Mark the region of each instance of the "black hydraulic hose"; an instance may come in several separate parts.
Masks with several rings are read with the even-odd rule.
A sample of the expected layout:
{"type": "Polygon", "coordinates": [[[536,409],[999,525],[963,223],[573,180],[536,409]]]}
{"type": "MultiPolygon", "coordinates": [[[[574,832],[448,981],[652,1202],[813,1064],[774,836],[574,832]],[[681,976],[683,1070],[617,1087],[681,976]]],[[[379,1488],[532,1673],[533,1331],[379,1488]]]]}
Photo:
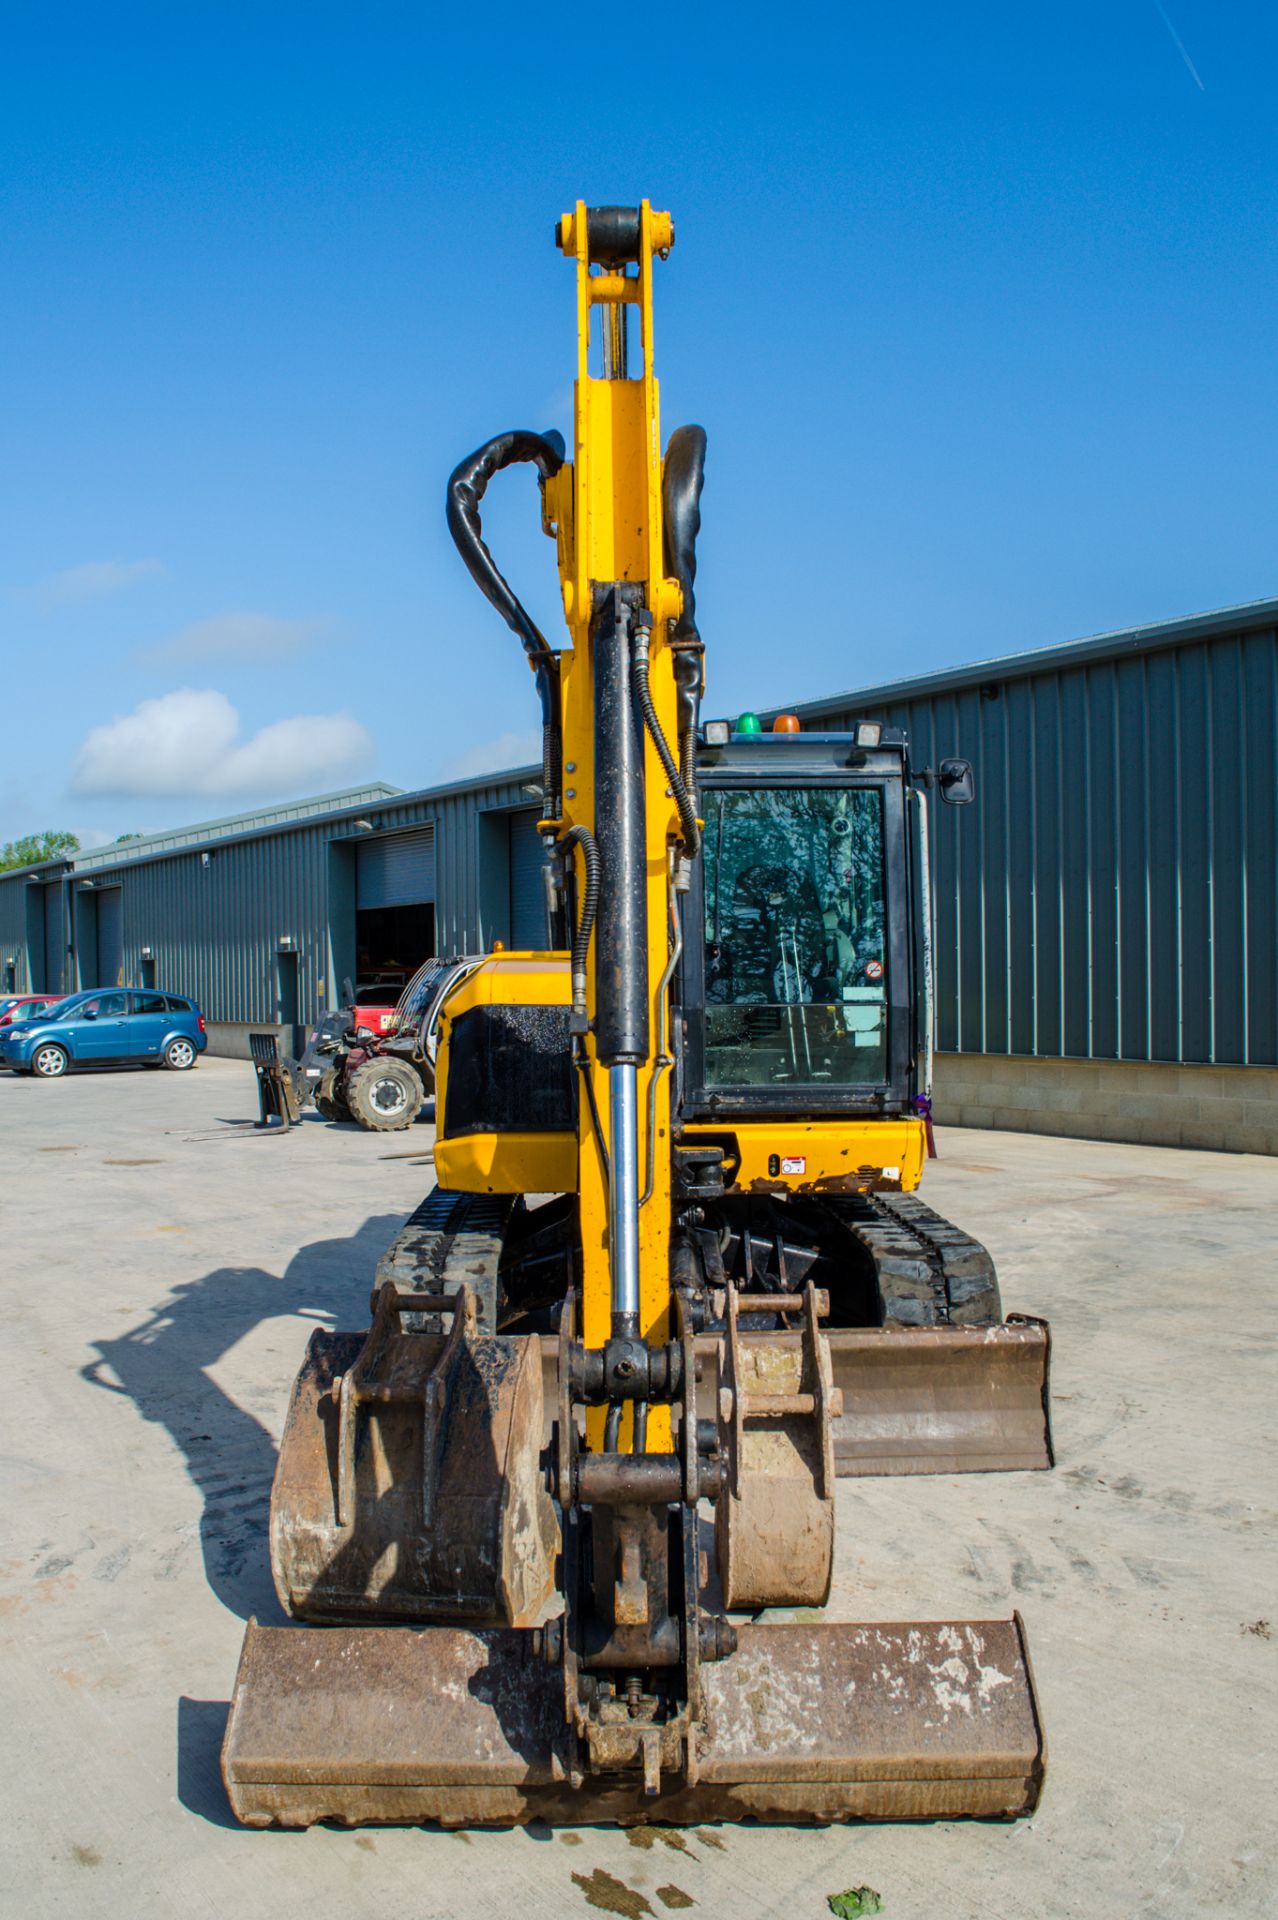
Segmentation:
{"type": "Polygon", "coordinates": [[[695,722],[683,731],[680,744],[680,759],[681,773],[684,783],[695,803],[696,797],[695,774],[696,730],[695,722]]]}
{"type": "MultiPolygon", "coordinates": [[[[572,997],[574,1010],[585,1015],[588,972],[588,951],[597,911],[600,883],[600,860],[596,841],[589,829],[577,824],[569,829],[558,844],[560,853],[570,854],[573,847],[581,847],[586,873],[579,914],[573,940],[571,960],[572,997]]],[[[595,1094],[589,1057],[582,1036],[574,1036],[573,1056],[584,1087],[588,1109],[606,1185],[611,1185],[610,1159],[595,1094]]]]}
{"type": "Polygon", "coordinates": [[[606,1188],[611,1186],[611,1168],[608,1147],[604,1136],[590,1068],[590,1062],[583,1040],[579,1037],[575,1040],[574,1059],[580,1072],[586,1095],[593,1133],[599,1154],[606,1188]]]}
{"type": "Polygon", "coordinates": [[[515,463],[534,463],[543,481],[554,476],[563,464],[566,444],[558,433],[541,434],[528,430],[513,430],[491,440],[456,465],[447,485],[447,522],[455,544],[476,583],[521,640],[534,666],[556,662],[552,650],[496,565],[484,541],[479,506],[494,474],[515,463]]]}
{"type": "Polygon", "coordinates": [[[687,859],[695,858],[700,849],[701,835],[694,801],[660,725],[650,691],[648,643],[647,632],[641,628],[636,634],[631,673],[633,692],[665,773],[678,811],[683,832],[683,848],[687,859]]]}
{"type": "Polygon", "coordinates": [[[662,480],[665,560],[668,572],[680,582],[684,607],[671,635],[676,646],[699,646],[700,640],[695,614],[696,541],[701,527],[700,500],[703,487],[707,440],[705,432],[699,425],[676,428],[669,439],[663,466],[662,480]]]}
{"type": "Polygon", "coordinates": [[[575,846],[581,847],[586,871],[586,876],[572,949],[571,970],[573,1002],[584,1011],[587,979],[588,950],[597,910],[600,884],[600,863],[597,845],[591,832],[582,825],[571,827],[559,843],[559,850],[566,854],[575,846]]]}
{"type": "Polygon", "coordinates": [[[539,434],[530,430],[514,430],[491,440],[458,464],[449,479],[447,490],[447,523],[457,549],[477,585],[521,641],[536,676],[542,711],[543,733],[543,817],[556,817],[559,811],[560,770],[562,758],[559,704],[558,658],[497,567],[483,538],[480,504],[492,476],[508,466],[526,461],[536,466],[542,481],[554,476],[563,464],[566,445],[558,432],[539,434]]]}
{"type": "Polygon", "coordinates": [[[702,649],[695,608],[696,544],[701,525],[700,501],[703,488],[707,441],[705,430],[698,426],[685,426],[671,434],[663,464],[662,482],[665,562],[668,573],[680,582],[683,606],[671,636],[675,651],[674,667],[678,709],[677,729],[683,785],[688,793],[693,814],[697,811],[695,752],[702,672],[702,649]]]}

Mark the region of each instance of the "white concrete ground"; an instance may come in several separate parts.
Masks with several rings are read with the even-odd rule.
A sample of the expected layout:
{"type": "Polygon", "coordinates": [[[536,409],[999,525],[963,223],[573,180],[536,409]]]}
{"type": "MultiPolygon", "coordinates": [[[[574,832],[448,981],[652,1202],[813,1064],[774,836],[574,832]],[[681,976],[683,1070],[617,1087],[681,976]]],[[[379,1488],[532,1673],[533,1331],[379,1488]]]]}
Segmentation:
{"type": "Polygon", "coordinates": [[[121,1071],[46,1086],[0,1074],[5,1382],[0,1447],[0,1911],[7,1915],[211,1916],[277,1920],[324,1915],[442,1917],[691,1911],[738,1920],[825,1915],[827,1894],[873,1886],[889,1920],[1007,1920],[1007,1916],[1269,1916],[1278,1911],[1274,1750],[1278,1735],[1278,1547],[1275,1542],[1275,1160],[982,1132],[944,1132],[927,1197],[994,1249],[1007,1307],[1047,1315],[1054,1326],[1055,1473],[841,1484],[836,1618],[1025,1614],[1050,1741],[1048,1790],[1033,1822],[825,1830],[730,1828],[638,1836],[603,1830],[455,1835],[418,1831],[246,1833],[230,1822],[216,1761],[245,1615],[276,1621],[264,1527],[276,1436],[310,1323],[363,1324],[375,1257],[426,1187],[430,1169],[401,1156],[431,1135],[376,1137],[310,1120],[289,1138],[255,1135],[252,1069],[211,1060],[190,1076],[121,1071]]]}

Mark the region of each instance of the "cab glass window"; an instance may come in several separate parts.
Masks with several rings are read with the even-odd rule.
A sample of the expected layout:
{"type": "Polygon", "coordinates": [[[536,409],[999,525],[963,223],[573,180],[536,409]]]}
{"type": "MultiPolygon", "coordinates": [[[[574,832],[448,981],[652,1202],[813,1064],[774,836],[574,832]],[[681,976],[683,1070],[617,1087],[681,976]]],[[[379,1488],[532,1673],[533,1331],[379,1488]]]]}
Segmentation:
{"type": "Polygon", "coordinates": [[[131,997],[131,1011],[135,1014],[161,1014],[167,1011],[165,995],[152,992],[135,992],[131,997]]]}
{"type": "Polygon", "coordinates": [[[805,1083],[861,1085],[887,1079],[886,965],[882,799],[879,789],[719,789],[706,792],[704,851],[706,1024],[706,1083],[710,1088],[805,1083]]]}

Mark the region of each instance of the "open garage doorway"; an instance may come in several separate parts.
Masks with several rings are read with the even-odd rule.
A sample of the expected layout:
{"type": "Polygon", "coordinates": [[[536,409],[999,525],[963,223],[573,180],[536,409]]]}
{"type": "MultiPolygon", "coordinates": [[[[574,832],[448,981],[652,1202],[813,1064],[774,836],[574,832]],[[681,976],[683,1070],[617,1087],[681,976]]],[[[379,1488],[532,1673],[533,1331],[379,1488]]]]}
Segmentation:
{"type": "Polygon", "coordinates": [[[435,871],[433,827],[426,826],[359,842],[356,855],[356,986],[385,985],[388,999],[394,1000],[419,966],[435,952],[435,871]]]}

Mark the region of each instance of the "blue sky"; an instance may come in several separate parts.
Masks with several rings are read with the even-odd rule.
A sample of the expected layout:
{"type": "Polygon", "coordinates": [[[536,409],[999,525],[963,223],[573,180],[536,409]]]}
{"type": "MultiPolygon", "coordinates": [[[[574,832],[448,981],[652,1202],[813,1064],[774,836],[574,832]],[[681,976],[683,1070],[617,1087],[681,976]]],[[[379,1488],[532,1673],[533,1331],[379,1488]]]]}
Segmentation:
{"type": "MultiPolygon", "coordinates": [[[[8,723],[0,766],[0,835],[71,825],[89,839],[184,822],[373,775],[411,787],[509,762],[534,748],[537,704],[515,642],[479,598],[447,541],[442,488],[455,459],[506,426],[568,426],[573,348],[572,271],[551,246],[554,218],[574,201],[652,200],[675,213],[679,241],[658,282],[657,351],[665,428],[698,419],[710,433],[698,607],[710,650],[710,711],[819,693],[1277,593],[1274,336],[1278,16],[1271,7],[1146,0],[1038,7],[663,7],[582,16],[525,7],[55,7],[9,16],[0,103],[0,345],[4,398],[0,596],[8,723]]],[[[551,633],[558,621],[552,546],[540,536],[534,484],[508,476],[486,517],[495,551],[551,633]]]]}

